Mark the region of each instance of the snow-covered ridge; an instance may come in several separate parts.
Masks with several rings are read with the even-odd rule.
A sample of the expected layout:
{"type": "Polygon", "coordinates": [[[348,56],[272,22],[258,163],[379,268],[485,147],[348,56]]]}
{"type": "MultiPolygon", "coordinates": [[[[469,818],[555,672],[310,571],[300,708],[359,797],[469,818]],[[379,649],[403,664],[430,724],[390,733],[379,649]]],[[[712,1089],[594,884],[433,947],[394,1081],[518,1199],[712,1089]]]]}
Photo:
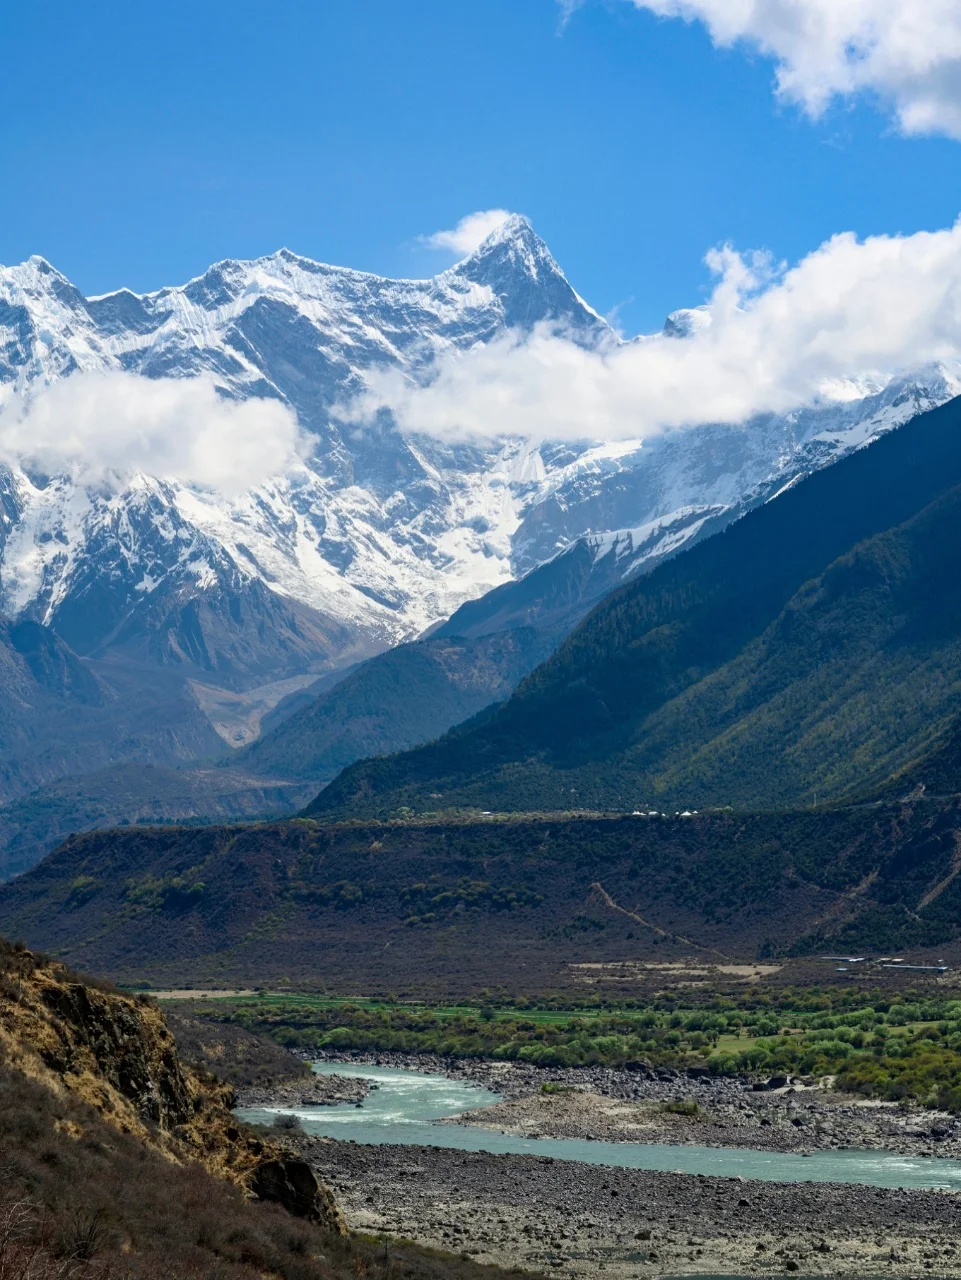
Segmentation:
{"type": "Polygon", "coordinates": [[[311,261],[285,250],[250,262],[223,261],[183,286],[141,295],[123,290],[87,300],[41,257],[0,272],[0,379],[20,391],[81,371],[120,369],[152,376],[210,374],[231,397],[274,396],[289,404],[316,443],[308,463],[231,501],[164,479],[143,478],[117,496],[79,491],[67,481],[8,474],[2,583],[4,610],[11,614],[30,613],[54,626],[92,558],[108,558],[114,605],[103,629],[108,635],[125,609],[161,587],[209,590],[223,556],[241,574],[359,631],[373,648],[415,634],[461,602],[511,576],[511,540],[523,505],[518,495],[544,468],[516,445],[479,450],[452,450],[391,432],[349,432],[330,420],[330,407],[362,387],[366,372],[389,365],[417,371],[439,350],[481,343],[512,325],[554,318],[601,333],[607,328],[573,293],[550,254],[524,219],[512,218],[466,260],[431,280],[393,280],[311,261]]]}
{"type": "MultiPolygon", "coordinates": [[[[360,430],[331,412],[362,389],[372,372],[393,368],[418,379],[438,353],[488,342],[505,331],[553,321],[592,344],[618,341],[608,326],[576,293],[527,220],[513,216],[469,257],[431,280],[394,280],[311,261],[285,249],[254,261],[222,261],[183,286],[137,295],[126,289],[88,299],[41,257],[0,271],[0,384],[25,393],[79,371],[122,370],[154,378],[208,375],[229,398],[274,397],[292,408],[312,444],[305,461],[230,500],[169,477],[139,476],[120,492],[0,467],[0,607],[7,616],[30,616],[53,626],[81,653],[102,654],[135,638],[158,661],[180,660],[257,679],[287,676],[254,653],[269,627],[286,629],[289,669],[335,664],[414,636],[467,601],[549,559],[587,534],[601,556],[614,549],[626,575],[684,543],[710,519],[829,460],[958,392],[957,377],[940,367],[834,407],[733,427],[700,428],[641,443],[453,445],[400,433],[389,419],[360,430]]],[[[677,312],[664,333],[681,342],[697,323],[698,312],[677,312]]]]}

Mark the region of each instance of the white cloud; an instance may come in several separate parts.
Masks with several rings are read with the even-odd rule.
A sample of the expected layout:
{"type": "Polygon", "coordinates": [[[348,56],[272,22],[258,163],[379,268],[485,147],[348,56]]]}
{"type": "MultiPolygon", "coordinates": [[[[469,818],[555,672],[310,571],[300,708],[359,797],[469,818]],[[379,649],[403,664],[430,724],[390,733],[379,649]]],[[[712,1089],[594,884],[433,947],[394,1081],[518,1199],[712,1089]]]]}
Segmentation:
{"type": "Polygon", "coordinates": [[[641,438],[668,428],[715,422],[743,422],[763,411],[783,412],[818,399],[850,399],[853,381],[875,383],[934,362],[961,359],[961,220],[951,229],[902,237],[878,236],[860,242],[852,233],[835,236],[791,269],[726,249],[711,253],[707,260],[719,279],[712,297],[683,338],[658,335],[594,352],[543,326],[530,335],[513,333],[463,353],[449,353],[436,362],[428,385],[416,386],[396,372],[382,374],[351,410],[362,418],[387,405],[405,430],[463,439],[514,435],[532,438],[613,439],[641,438]]]}
{"type": "Polygon", "coordinates": [[[563,30],[572,17],[575,11],[582,6],[585,0],[558,0],[561,10],[561,30],[563,30]]]}
{"type": "Polygon", "coordinates": [[[876,94],[893,109],[902,130],[909,134],[942,133],[961,140],[961,4],[956,0],[630,0],[635,6],[665,17],[704,22],[717,46],[729,46],[744,41],[776,59],[778,92],[785,98],[799,103],[817,117],[833,99],[865,92],[876,94]]]}
{"type": "Polygon", "coordinates": [[[240,492],[284,470],[296,460],[304,445],[295,415],[279,401],[259,398],[239,403],[220,397],[211,377],[151,379],[120,371],[100,373],[77,373],[31,394],[6,396],[0,403],[0,455],[8,461],[26,463],[52,474],[66,472],[91,481],[121,483],[138,472],[229,492],[240,492]]]}
{"type": "Polygon", "coordinates": [[[459,255],[465,256],[471,253],[491,234],[511,216],[510,212],[502,209],[492,209],[472,213],[463,217],[453,229],[439,231],[427,236],[421,237],[421,242],[429,247],[453,252],[459,255]]]}

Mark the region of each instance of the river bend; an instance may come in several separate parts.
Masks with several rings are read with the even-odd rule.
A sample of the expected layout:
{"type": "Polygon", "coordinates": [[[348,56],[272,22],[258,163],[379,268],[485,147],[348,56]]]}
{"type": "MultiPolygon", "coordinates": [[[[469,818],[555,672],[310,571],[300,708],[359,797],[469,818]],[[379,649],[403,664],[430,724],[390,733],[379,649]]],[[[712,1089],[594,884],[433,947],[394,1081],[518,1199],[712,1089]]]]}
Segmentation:
{"type": "Polygon", "coordinates": [[[961,1160],[908,1156],[876,1151],[815,1151],[811,1155],[732,1148],[614,1142],[585,1139],[524,1138],[474,1126],[438,1123],[444,1118],[501,1101],[499,1095],[477,1085],[439,1075],[382,1067],[324,1062],[313,1064],[315,1073],[370,1079],[376,1086],[361,1105],[257,1107],[240,1108],[237,1115],[254,1123],[271,1124],[278,1113],[297,1114],[306,1133],[370,1145],[412,1145],[501,1154],[535,1155],[596,1165],[785,1182],[846,1182],[875,1186],[961,1190],[961,1160]]]}

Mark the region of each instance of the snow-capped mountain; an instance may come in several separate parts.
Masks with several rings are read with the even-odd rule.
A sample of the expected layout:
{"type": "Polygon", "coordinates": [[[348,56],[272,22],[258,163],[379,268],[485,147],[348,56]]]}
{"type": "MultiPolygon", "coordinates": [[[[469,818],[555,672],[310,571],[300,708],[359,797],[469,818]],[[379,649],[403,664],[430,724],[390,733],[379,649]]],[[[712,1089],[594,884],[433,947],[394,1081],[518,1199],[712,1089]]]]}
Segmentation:
{"type": "Polygon", "coordinates": [[[584,533],[598,558],[615,551],[625,577],[676,550],[700,533],[704,521],[733,517],[864,443],[961,393],[961,370],[938,365],[892,381],[847,402],[802,409],[783,416],[766,415],[740,426],[716,425],[672,432],[649,440],[641,447],[624,444],[584,452],[567,467],[556,468],[524,515],[513,540],[515,561],[528,568],[569,547],[584,533]]]}
{"type": "Polygon", "coordinates": [[[627,580],[699,540],[717,532],[755,506],[771,500],[809,474],[961,392],[960,373],[937,366],[912,377],[895,379],[882,389],[842,405],[756,420],[742,428],[716,426],[676,433],[648,441],[638,453],[599,449],[586,454],[572,467],[551,478],[519,527],[514,544],[517,558],[548,548],[552,540],[562,549],[520,577],[460,607],[434,634],[477,637],[517,626],[533,626],[560,639],[596,603],[627,580]],[[586,522],[593,531],[575,536],[586,522]]]}
{"type": "Polygon", "coordinates": [[[284,251],[251,263],[223,262],[183,287],[140,297],[125,291],[87,300],[42,258],[0,272],[0,379],[23,391],[79,371],[122,369],[150,377],[209,373],[230,397],[273,396],[291,405],[314,444],[308,463],[231,501],[169,478],[141,476],[121,493],[104,494],[63,477],[36,476],[11,468],[0,479],[3,611],[47,622],[82,654],[137,641],[154,657],[183,657],[206,669],[261,675],[262,665],[188,638],[182,614],[200,598],[252,614],[242,625],[262,630],[266,605],[242,599],[261,584],[269,590],[286,633],[309,632],[306,646],[294,644],[286,664],[276,652],[266,659],[275,669],[301,666],[310,647],[323,662],[337,662],[412,636],[459,604],[512,576],[512,538],[543,463],[518,443],[481,450],[405,438],[388,425],[348,431],[331,420],[330,407],[362,388],[370,370],[396,365],[415,374],[439,351],[486,341],[505,329],[557,318],[594,341],[609,337],[607,326],[579,299],[526,221],[513,219],[468,259],[432,281],[395,281],[311,262],[284,251]]]}
{"type": "MultiPolygon", "coordinates": [[[[284,250],[253,262],[222,261],[184,286],[138,296],[126,290],[88,299],[40,257],[0,271],[0,381],[24,394],[78,371],[124,370],[148,377],[211,375],[227,398],[274,397],[294,410],[312,445],[305,461],[234,499],[165,477],[139,476],[118,492],[12,466],[0,469],[0,612],[46,624],[77,652],[95,659],[172,667],[209,686],[245,689],[344,664],[420,633],[465,604],[543,564],[583,540],[613,583],[806,473],[957,392],[959,383],[943,368],[901,380],[847,404],[734,426],[672,432],[648,443],[531,445],[515,440],[480,448],[402,434],[385,414],[375,427],[345,426],[331,410],[363,389],[372,372],[392,368],[422,378],[438,354],[487,342],[506,331],[556,321],[587,344],[617,343],[613,330],[578,296],[527,221],[514,216],[467,259],[432,280],[393,280],[313,262],[284,250]]],[[[696,311],[671,316],[660,341],[681,341],[696,328],[696,311]]]]}

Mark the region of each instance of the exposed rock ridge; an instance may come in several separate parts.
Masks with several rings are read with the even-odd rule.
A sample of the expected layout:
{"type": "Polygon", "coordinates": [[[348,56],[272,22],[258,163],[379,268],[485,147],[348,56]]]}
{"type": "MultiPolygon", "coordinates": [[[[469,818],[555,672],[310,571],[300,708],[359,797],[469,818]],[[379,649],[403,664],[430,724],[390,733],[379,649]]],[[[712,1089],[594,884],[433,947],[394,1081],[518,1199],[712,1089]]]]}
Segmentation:
{"type": "Polygon", "coordinates": [[[279,1201],[291,1212],[343,1231],[342,1219],[329,1191],[316,1180],[307,1165],[280,1145],[242,1132],[232,1118],[233,1089],[211,1074],[182,1064],[162,1012],[151,1000],[81,981],[59,963],[37,956],[21,947],[0,942],[0,1059],[60,1095],[69,1092],[97,1110],[107,1122],[177,1163],[197,1161],[209,1171],[239,1185],[255,1197],[279,1201]]]}

